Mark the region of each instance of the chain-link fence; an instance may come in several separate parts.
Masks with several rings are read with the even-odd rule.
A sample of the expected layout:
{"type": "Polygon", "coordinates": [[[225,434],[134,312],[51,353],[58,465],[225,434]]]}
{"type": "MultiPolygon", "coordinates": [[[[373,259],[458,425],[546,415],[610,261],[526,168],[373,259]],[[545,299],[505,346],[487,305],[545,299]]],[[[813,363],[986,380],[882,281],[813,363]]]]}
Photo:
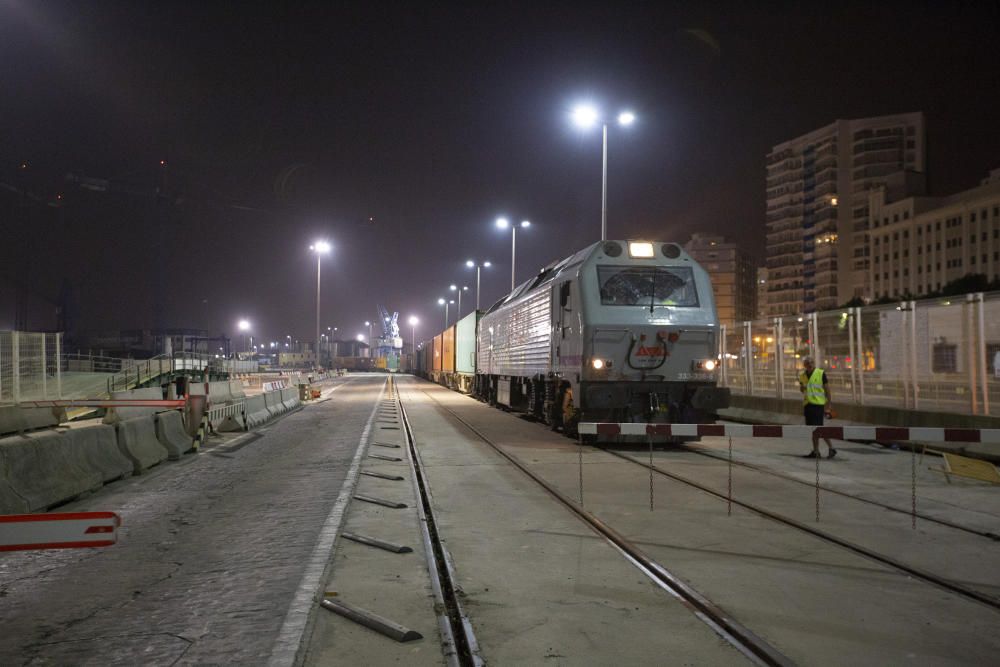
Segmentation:
{"type": "Polygon", "coordinates": [[[828,374],[833,402],[974,414],[1000,413],[1000,291],[843,309],[746,322],[731,329],[722,329],[720,381],[736,394],[790,398],[800,397],[799,384],[803,357],[811,355],[828,374]]]}

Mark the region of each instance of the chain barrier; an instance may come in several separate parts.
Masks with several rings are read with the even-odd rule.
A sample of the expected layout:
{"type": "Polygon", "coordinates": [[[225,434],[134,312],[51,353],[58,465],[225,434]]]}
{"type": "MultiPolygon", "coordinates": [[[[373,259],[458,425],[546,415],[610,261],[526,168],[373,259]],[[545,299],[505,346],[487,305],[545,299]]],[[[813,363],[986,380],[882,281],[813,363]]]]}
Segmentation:
{"type": "Polygon", "coordinates": [[[652,436],[647,436],[649,451],[649,510],[651,513],[654,509],[654,491],[653,468],[653,441],[652,436]]]}
{"type": "Polygon", "coordinates": [[[732,437],[729,437],[728,448],[728,484],[727,507],[727,516],[732,516],[732,490],[733,486],[732,482],[733,476],[733,472],[732,468],[733,462],[733,450],[732,437]]]}
{"type": "Polygon", "coordinates": [[[579,492],[579,503],[582,508],[584,506],[583,491],[583,464],[582,460],[583,448],[583,441],[581,435],[578,450],[578,460],[579,480],[578,484],[579,492]]]}
{"type": "Polygon", "coordinates": [[[916,531],[916,458],[916,447],[911,445],[911,529],[916,531]]]}
{"type": "Polygon", "coordinates": [[[818,524],[820,520],[820,457],[817,455],[815,459],[815,520],[818,524]]]}

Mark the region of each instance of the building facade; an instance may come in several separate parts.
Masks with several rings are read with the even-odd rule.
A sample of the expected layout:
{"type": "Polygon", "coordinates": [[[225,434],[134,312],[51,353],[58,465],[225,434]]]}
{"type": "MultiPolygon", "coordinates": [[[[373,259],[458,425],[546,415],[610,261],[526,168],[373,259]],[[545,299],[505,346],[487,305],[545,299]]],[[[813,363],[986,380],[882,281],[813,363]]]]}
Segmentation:
{"type": "Polygon", "coordinates": [[[869,190],[885,186],[912,196],[924,194],[925,132],[923,113],[911,113],[850,120],[839,120],[807,134],[775,146],[767,157],[766,191],[767,259],[768,279],[766,315],[775,316],[831,309],[855,297],[870,298],[869,190]]]}
{"type": "Polygon", "coordinates": [[[1000,169],[996,169],[976,187],[945,197],[907,197],[893,200],[891,192],[884,187],[870,193],[869,200],[872,257],[869,272],[872,295],[875,299],[922,295],[938,291],[949,282],[970,274],[984,274],[989,281],[1000,279],[1000,169]]]}
{"type": "Polygon", "coordinates": [[[700,264],[709,274],[713,288],[720,323],[731,328],[736,324],[754,319],[756,311],[756,268],[751,256],[734,243],[727,243],[723,237],[694,234],[684,247],[688,254],[700,264]]]}

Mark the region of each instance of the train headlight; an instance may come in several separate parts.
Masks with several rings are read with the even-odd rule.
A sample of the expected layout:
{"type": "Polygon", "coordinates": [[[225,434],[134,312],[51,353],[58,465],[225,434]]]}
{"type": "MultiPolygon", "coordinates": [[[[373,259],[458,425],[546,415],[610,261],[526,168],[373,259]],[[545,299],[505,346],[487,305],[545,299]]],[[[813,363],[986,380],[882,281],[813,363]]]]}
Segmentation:
{"type": "Polygon", "coordinates": [[[612,361],[598,358],[593,358],[591,364],[594,370],[602,370],[606,368],[610,368],[612,365],[612,361]]]}
{"type": "Polygon", "coordinates": [[[711,372],[716,370],[718,364],[715,359],[694,360],[693,365],[694,370],[698,371],[711,372]]]}
{"type": "Polygon", "coordinates": [[[654,257],[654,251],[653,244],[648,242],[629,242],[629,256],[633,258],[650,258],[654,257]]]}

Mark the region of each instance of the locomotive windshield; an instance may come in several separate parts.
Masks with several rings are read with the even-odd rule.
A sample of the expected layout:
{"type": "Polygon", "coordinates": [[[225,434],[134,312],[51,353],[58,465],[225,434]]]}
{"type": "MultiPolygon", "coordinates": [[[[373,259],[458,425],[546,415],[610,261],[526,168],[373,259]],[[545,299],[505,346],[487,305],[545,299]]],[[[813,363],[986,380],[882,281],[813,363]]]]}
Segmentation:
{"type": "Polygon", "coordinates": [[[647,306],[699,307],[699,302],[691,267],[597,266],[602,305],[635,306],[647,306]]]}

